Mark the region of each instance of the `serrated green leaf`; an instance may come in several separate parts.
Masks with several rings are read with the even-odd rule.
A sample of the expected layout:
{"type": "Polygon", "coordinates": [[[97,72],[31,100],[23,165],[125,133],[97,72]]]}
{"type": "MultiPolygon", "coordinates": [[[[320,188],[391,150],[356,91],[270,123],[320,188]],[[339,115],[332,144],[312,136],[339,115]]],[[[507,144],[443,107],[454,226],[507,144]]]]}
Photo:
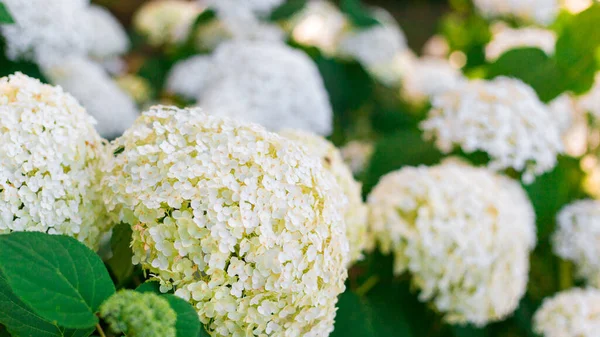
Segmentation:
{"type": "MultiPolygon", "coordinates": [[[[60,337],[64,336],[73,337],[83,337],[88,336],[92,333],[94,329],[72,330],[67,330],[60,328],[37,315],[14,294],[3,275],[0,272],[0,324],[4,325],[10,332],[13,337],[60,337]]],[[[7,331],[5,335],[9,336],[7,331]]]]}
{"type": "Polygon", "coordinates": [[[113,228],[113,233],[111,239],[111,243],[112,257],[106,262],[110,268],[112,273],[120,284],[126,280],[133,273],[134,267],[132,260],[133,253],[130,247],[131,237],[132,231],[129,225],[122,223],[113,228]]]}
{"type": "Polygon", "coordinates": [[[163,295],[177,315],[176,327],[177,333],[177,337],[181,337],[200,336],[203,330],[197,313],[193,306],[184,300],[174,295],[163,295]]]}
{"type": "Polygon", "coordinates": [[[378,336],[373,326],[373,314],[371,309],[366,302],[357,295],[349,290],[348,290],[340,296],[337,307],[338,309],[336,316],[334,331],[330,336],[333,337],[374,337],[378,336]]]}
{"type": "Polygon", "coordinates": [[[354,26],[361,28],[367,28],[382,24],[361,4],[360,0],[342,0],[340,8],[348,17],[354,26]]]}
{"type": "Polygon", "coordinates": [[[505,53],[492,64],[488,68],[488,78],[493,78],[499,76],[507,76],[520,79],[531,86],[536,92],[542,101],[548,102],[560,95],[565,89],[561,80],[563,75],[553,59],[552,59],[541,50],[536,48],[521,48],[511,50],[505,53]]]}
{"type": "Polygon", "coordinates": [[[33,232],[15,232],[10,234],[0,235],[0,268],[15,295],[39,316],[60,326],[77,329],[93,327],[98,321],[95,313],[102,302],[116,291],[100,257],[73,237],[33,232]]]}
{"type": "Polygon", "coordinates": [[[150,280],[145,282],[138,286],[135,290],[142,293],[146,292],[150,292],[158,294],[161,294],[160,289],[160,284],[158,281],[154,280],[150,280]]]}
{"type": "Polygon", "coordinates": [[[11,24],[15,23],[13,18],[12,17],[5,4],[1,2],[0,3],[0,24],[11,24]]]}
{"type": "Polygon", "coordinates": [[[271,12],[269,19],[271,21],[277,21],[286,20],[290,18],[294,15],[302,10],[306,6],[307,0],[290,0],[286,1],[281,5],[271,12]]]}

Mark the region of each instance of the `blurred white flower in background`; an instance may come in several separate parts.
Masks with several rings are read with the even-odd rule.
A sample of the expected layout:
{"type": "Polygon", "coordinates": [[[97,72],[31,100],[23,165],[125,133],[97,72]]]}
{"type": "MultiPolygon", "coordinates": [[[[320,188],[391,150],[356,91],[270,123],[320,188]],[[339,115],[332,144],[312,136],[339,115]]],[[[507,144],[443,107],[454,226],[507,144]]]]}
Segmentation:
{"type": "Polygon", "coordinates": [[[372,247],[373,245],[367,232],[367,207],[363,201],[362,196],[362,185],[354,179],[352,172],[344,161],[340,152],[334,145],[321,136],[303,131],[285,129],[280,134],[300,144],[306,148],[308,154],[318,157],[321,161],[323,167],[334,176],[336,181],[343,191],[343,196],[348,200],[343,210],[346,226],[346,235],[349,241],[350,255],[349,266],[363,258],[363,251],[368,247],[372,247]]]}
{"type": "Polygon", "coordinates": [[[553,238],[553,249],[555,254],[566,260],[573,262],[576,267],[579,276],[587,281],[589,285],[596,287],[600,287],[600,201],[592,200],[581,200],[568,205],[561,210],[557,217],[557,222],[558,226],[553,238]]]}
{"type": "Polygon", "coordinates": [[[157,46],[165,44],[175,44],[184,42],[189,36],[192,25],[197,17],[204,9],[202,6],[195,2],[179,0],[154,0],[143,4],[143,6],[138,9],[133,18],[133,26],[136,31],[146,37],[150,45],[157,46]]]}
{"type": "Polygon", "coordinates": [[[577,98],[569,93],[564,93],[549,103],[548,106],[551,114],[558,124],[561,131],[563,140],[565,153],[574,157],[579,157],[583,155],[587,152],[588,148],[589,128],[586,113],[580,107],[577,98]]]}
{"type": "Polygon", "coordinates": [[[528,22],[546,25],[552,23],[558,14],[560,8],[558,0],[474,0],[475,5],[482,15],[489,18],[506,17],[513,17],[528,22]]]}
{"type": "Polygon", "coordinates": [[[88,39],[86,26],[88,23],[86,13],[89,0],[2,0],[16,23],[0,25],[2,33],[6,40],[7,47],[6,54],[10,60],[23,59],[35,62],[53,62],[52,58],[59,59],[70,54],[83,55],[89,50],[91,41],[88,39]]]}
{"type": "Polygon", "coordinates": [[[350,141],[341,148],[341,152],[343,159],[350,168],[354,175],[358,175],[362,173],[368,166],[370,160],[374,152],[374,147],[373,143],[364,141],[350,141]]]}
{"type": "Polygon", "coordinates": [[[187,99],[195,100],[199,98],[202,92],[207,89],[209,83],[211,83],[211,78],[213,69],[213,61],[210,55],[196,55],[176,63],[170,71],[167,80],[166,85],[166,89],[187,99]]]}
{"type": "Polygon", "coordinates": [[[138,115],[138,111],[134,100],[125,92],[116,83],[98,63],[86,58],[74,56],[66,58],[55,64],[43,64],[42,69],[46,77],[53,83],[60,86],[75,97],[97,121],[96,129],[102,136],[110,139],[120,135],[130,126],[138,115]]]}
{"type": "Polygon", "coordinates": [[[153,89],[150,84],[145,78],[132,74],[126,74],[116,77],[115,80],[116,84],[125,92],[134,99],[134,101],[140,105],[142,105],[150,100],[152,93],[153,89]]]}
{"type": "Polygon", "coordinates": [[[332,129],[332,111],[324,84],[317,67],[307,55],[283,44],[276,43],[242,40],[234,40],[221,44],[214,53],[209,64],[201,57],[194,57],[176,65],[169,76],[169,89],[189,97],[193,95],[195,90],[200,90],[194,95],[200,105],[207,111],[234,118],[258,123],[274,131],[291,128],[314,132],[320,135],[328,135],[332,129]]]}
{"type": "Polygon", "coordinates": [[[403,97],[411,103],[420,104],[437,95],[443,93],[447,90],[452,89],[460,85],[462,81],[466,81],[461,72],[453,67],[446,59],[425,56],[421,58],[414,60],[406,70],[402,77],[401,92],[403,97]]]}
{"type": "Polygon", "coordinates": [[[434,35],[426,41],[424,45],[422,50],[424,56],[430,56],[440,58],[446,58],[450,52],[450,47],[445,37],[441,35],[434,35]]]}
{"type": "Polygon", "coordinates": [[[502,26],[496,26],[494,30],[492,39],[485,48],[486,59],[491,62],[495,61],[503,54],[509,50],[528,47],[534,47],[542,50],[548,55],[554,55],[556,40],[556,35],[553,31],[540,28],[530,27],[515,29],[505,26],[503,23],[502,26]]]}
{"type": "Polygon", "coordinates": [[[551,170],[556,164],[558,155],[563,152],[560,127],[548,108],[540,101],[532,88],[519,80],[505,77],[499,77],[491,81],[478,80],[470,81],[456,88],[448,90],[434,98],[428,117],[421,125],[427,138],[434,138],[437,147],[444,152],[450,152],[458,145],[466,154],[478,151],[486,152],[491,158],[490,166],[494,171],[510,168],[523,172],[523,180],[528,183],[533,181],[535,176],[551,170]]]}
{"type": "MultiPolygon", "coordinates": [[[[379,77],[391,69],[398,67],[399,58],[406,58],[403,56],[408,49],[405,35],[391,14],[381,8],[373,8],[373,17],[378,20],[380,24],[365,28],[354,27],[345,30],[340,39],[337,52],[340,56],[355,59],[359,62],[367,69],[373,72],[376,77],[379,77]]],[[[385,83],[392,83],[396,81],[386,78],[385,83]]]]}
{"type": "Polygon", "coordinates": [[[328,55],[333,55],[336,51],[339,38],[348,24],[346,17],[336,6],[328,1],[320,0],[314,0],[308,2],[303,10],[293,16],[286,25],[291,26],[291,34],[294,40],[302,44],[317,47],[324,53],[328,55]]]}
{"type": "Polygon", "coordinates": [[[88,54],[92,57],[99,60],[111,59],[127,52],[130,46],[129,40],[127,33],[119,22],[108,10],[103,7],[95,5],[90,5],[86,11],[86,24],[85,28],[88,32],[87,38],[89,43],[89,47],[88,54]]]}
{"type": "Polygon", "coordinates": [[[345,234],[342,192],[332,176],[323,169],[319,158],[310,156],[291,140],[269,132],[255,124],[245,124],[240,121],[202,114],[198,109],[178,109],[173,107],[155,106],[143,114],[123,136],[112,143],[110,151],[122,149],[106,167],[104,199],[110,211],[120,220],[132,225],[133,260],[160,281],[162,291],[174,288],[175,294],[193,304],[211,336],[327,336],[333,329],[338,295],[345,290],[344,282],[347,276],[348,244],[345,234]]]}
{"type": "Polygon", "coordinates": [[[562,7],[571,13],[576,14],[581,12],[585,10],[590,7],[593,3],[595,1],[591,0],[560,0],[562,7]]]}
{"type": "Polygon", "coordinates": [[[0,79],[0,178],[0,235],[16,231],[35,231],[73,236],[93,249],[97,248],[101,234],[108,231],[110,224],[101,196],[100,181],[101,177],[100,166],[106,158],[103,140],[93,128],[94,121],[71,95],[64,92],[61,88],[43,84],[38,80],[19,73],[0,79]]]}
{"type": "Polygon", "coordinates": [[[515,310],[526,290],[529,267],[529,254],[535,245],[535,217],[533,208],[525,192],[518,183],[484,168],[477,168],[461,163],[448,161],[440,165],[431,167],[406,167],[383,176],[368,197],[370,211],[369,222],[382,254],[392,253],[394,257],[394,274],[411,272],[413,285],[420,290],[419,300],[430,301],[444,316],[449,323],[469,323],[480,326],[505,318],[515,310]]]}
{"type": "Polygon", "coordinates": [[[542,305],[535,314],[533,319],[534,327],[534,331],[544,337],[597,337],[600,330],[600,290],[592,288],[584,289],[575,288],[569,290],[563,291],[550,298],[545,299],[542,305]]]}
{"type": "Polygon", "coordinates": [[[595,75],[595,81],[592,88],[584,95],[580,97],[579,101],[579,105],[582,110],[591,114],[596,118],[600,120],[600,72],[595,75]]]}

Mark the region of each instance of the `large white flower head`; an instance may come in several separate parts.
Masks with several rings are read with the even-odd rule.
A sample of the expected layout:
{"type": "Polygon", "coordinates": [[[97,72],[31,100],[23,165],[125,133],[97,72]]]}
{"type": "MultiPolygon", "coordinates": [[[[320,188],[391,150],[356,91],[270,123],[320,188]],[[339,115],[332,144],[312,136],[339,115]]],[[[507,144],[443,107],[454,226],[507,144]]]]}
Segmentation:
{"type": "Polygon", "coordinates": [[[179,0],[153,0],[144,4],[135,14],[133,18],[133,25],[136,31],[145,36],[151,45],[158,46],[165,44],[174,44],[183,42],[189,35],[191,27],[194,21],[203,10],[201,6],[195,2],[179,0]]]}
{"type": "Polygon", "coordinates": [[[342,36],[338,47],[338,51],[341,55],[354,58],[367,68],[378,68],[393,63],[395,57],[407,49],[406,37],[400,27],[389,13],[382,9],[378,8],[374,10],[375,18],[379,20],[380,24],[364,29],[355,28],[349,30],[342,36]]]}
{"type": "Polygon", "coordinates": [[[519,80],[505,77],[499,77],[491,81],[477,80],[467,82],[438,96],[434,97],[428,119],[421,124],[426,136],[435,138],[437,147],[446,152],[451,151],[455,146],[459,146],[466,152],[484,151],[492,158],[489,167],[495,170],[502,170],[511,167],[518,171],[524,171],[523,178],[524,182],[531,182],[535,176],[550,170],[556,165],[557,155],[563,151],[560,127],[547,108],[538,98],[532,88],[519,80]]]}
{"type": "Polygon", "coordinates": [[[126,32],[119,22],[108,10],[103,7],[95,5],[90,5],[86,11],[86,28],[88,32],[88,40],[90,44],[88,52],[92,57],[100,59],[109,59],[125,53],[129,48],[129,39],[126,32]]]}
{"type": "Polygon", "coordinates": [[[85,12],[88,6],[88,0],[3,0],[16,24],[9,24],[1,25],[1,30],[6,40],[7,46],[7,56],[12,60],[21,58],[36,62],[47,61],[48,57],[60,57],[66,54],[86,54],[90,42],[87,38],[85,28],[87,24],[85,12]]]}
{"type": "Polygon", "coordinates": [[[207,86],[211,81],[213,62],[212,57],[205,55],[196,55],[176,63],[170,71],[167,79],[166,88],[170,91],[188,99],[197,99],[202,92],[207,89],[207,86]]]}
{"type": "Polygon", "coordinates": [[[584,289],[575,288],[561,292],[551,298],[545,300],[534,316],[534,331],[544,337],[569,337],[573,336],[582,337],[593,337],[597,336],[600,329],[600,290],[592,288],[584,289]]]}
{"type": "Polygon", "coordinates": [[[550,30],[532,27],[514,29],[504,26],[498,28],[494,33],[492,39],[485,48],[486,59],[489,61],[494,61],[507,51],[518,48],[533,47],[540,49],[549,55],[553,55],[555,50],[556,38],[556,34],[550,30]]]}
{"type": "Polygon", "coordinates": [[[108,230],[108,220],[99,189],[100,176],[100,165],[104,158],[104,143],[93,127],[94,121],[77,102],[74,98],[57,87],[46,85],[35,79],[18,73],[0,79],[0,178],[0,234],[16,231],[35,231],[73,236],[92,248],[96,248],[100,234],[108,230]]]}
{"type": "Polygon", "coordinates": [[[444,93],[447,90],[452,89],[460,85],[464,79],[460,71],[453,67],[447,60],[433,57],[423,57],[412,61],[412,66],[407,68],[402,77],[402,94],[404,98],[414,103],[421,103],[436,95],[444,93]]]}
{"type": "Polygon", "coordinates": [[[600,201],[592,200],[583,200],[572,203],[561,210],[557,217],[558,228],[553,237],[553,249],[556,255],[562,258],[573,262],[577,269],[579,276],[587,280],[589,284],[596,287],[600,287],[600,201]]]}
{"type": "Polygon", "coordinates": [[[362,173],[367,167],[374,151],[374,147],[373,143],[365,141],[359,141],[351,141],[349,142],[341,148],[341,153],[343,158],[346,163],[350,168],[355,175],[362,173]]]}
{"type": "Polygon", "coordinates": [[[123,133],[126,128],[130,126],[138,115],[138,111],[133,99],[125,93],[100,65],[86,58],[80,57],[70,57],[63,60],[60,64],[44,65],[42,69],[51,82],[62,87],[76,98],[98,122],[96,128],[101,135],[108,138],[113,138],[123,133]]]}
{"type": "Polygon", "coordinates": [[[261,124],[271,130],[276,131],[286,128],[294,128],[313,132],[322,135],[328,135],[332,129],[332,111],[324,83],[316,66],[308,56],[285,45],[276,43],[243,41],[232,41],[223,44],[215,51],[211,75],[211,85],[199,95],[199,103],[206,111],[261,124]]]}
{"type": "Polygon", "coordinates": [[[178,109],[173,107],[155,106],[138,118],[133,126],[112,144],[116,157],[107,167],[105,202],[119,219],[133,226],[132,246],[135,263],[139,263],[160,281],[163,290],[174,288],[176,294],[192,303],[212,336],[326,336],[332,331],[338,295],[344,291],[344,282],[347,275],[348,249],[339,188],[332,176],[325,171],[317,158],[308,155],[292,141],[272,133],[257,125],[203,114],[197,109],[178,109]]]}
{"type": "Polygon", "coordinates": [[[364,250],[373,245],[369,241],[369,237],[367,231],[367,208],[362,198],[362,185],[354,179],[352,172],[345,163],[339,150],[330,142],[322,137],[315,134],[290,129],[282,131],[280,134],[304,146],[309,154],[319,158],[324,168],[331,173],[342,190],[344,195],[348,201],[344,210],[344,215],[346,226],[346,235],[348,239],[350,247],[350,264],[362,259],[364,250]]]}
{"type": "Polygon", "coordinates": [[[369,222],[382,253],[393,253],[395,260],[394,273],[399,274],[407,271],[412,274],[412,281],[420,291],[419,300],[431,301],[450,323],[470,323],[480,326],[502,319],[514,311],[526,290],[529,266],[529,253],[535,245],[535,222],[533,209],[524,191],[517,182],[496,174],[484,168],[476,168],[460,163],[447,162],[433,167],[407,167],[384,176],[368,197],[370,212],[369,222]]]}
{"type": "Polygon", "coordinates": [[[293,16],[287,24],[290,26],[294,40],[305,45],[315,46],[328,55],[333,55],[336,50],[338,41],[348,24],[346,17],[335,5],[328,1],[322,0],[314,0],[308,2],[303,10],[299,13],[293,16]]]}
{"type": "Polygon", "coordinates": [[[546,25],[551,24],[557,16],[560,8],[558,0],[478,0],[474,0],[475,5],[482,15],[490,18],[503,17],[513,17],[524,21],[546,25]]]}

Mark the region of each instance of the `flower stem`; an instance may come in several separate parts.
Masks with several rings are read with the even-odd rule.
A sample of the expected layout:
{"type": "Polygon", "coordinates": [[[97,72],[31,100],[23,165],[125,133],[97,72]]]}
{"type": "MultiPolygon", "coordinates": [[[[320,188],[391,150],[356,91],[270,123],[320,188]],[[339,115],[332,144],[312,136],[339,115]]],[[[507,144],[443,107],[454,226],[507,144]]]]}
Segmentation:
{"type": "Polygon", "coordinates": [[[573,285],[572,274],[572,267],[570,262],[565,260],[560,260],[559,265],[559,286],[560,290],[570,289],[573,285]]]}
{"type": "Polygon", "coordinates": [[[361,285],[356,289],[355,293],[361,297],[365,295],[379,282],[379,277],[376,275],[374,275],[369,278],[361,285]]]}
{"type": "Polygon", "coordinates": [[[96,329],[100,336],[101,337],[106,337],[106,335],[103,330],[99,323],[96,324],[96,329]]]}

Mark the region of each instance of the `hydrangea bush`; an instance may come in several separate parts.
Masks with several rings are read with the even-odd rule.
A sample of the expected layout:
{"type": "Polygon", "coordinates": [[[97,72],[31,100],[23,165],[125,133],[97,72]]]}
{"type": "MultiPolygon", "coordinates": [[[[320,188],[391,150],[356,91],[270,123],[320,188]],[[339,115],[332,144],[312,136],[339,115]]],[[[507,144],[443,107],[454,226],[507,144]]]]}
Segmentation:
{"type": "Polygon", "coordinates": [[[413,34],[427,29],[395,18],[398,13],[358,0],[156,0],[146,1],[0,0],[0,336],[201,337],[249,336],[416,337],[596,337],[600,328],[600,35],[600,4],[585,0],[452,0],[421,51],[413,34]]]}

